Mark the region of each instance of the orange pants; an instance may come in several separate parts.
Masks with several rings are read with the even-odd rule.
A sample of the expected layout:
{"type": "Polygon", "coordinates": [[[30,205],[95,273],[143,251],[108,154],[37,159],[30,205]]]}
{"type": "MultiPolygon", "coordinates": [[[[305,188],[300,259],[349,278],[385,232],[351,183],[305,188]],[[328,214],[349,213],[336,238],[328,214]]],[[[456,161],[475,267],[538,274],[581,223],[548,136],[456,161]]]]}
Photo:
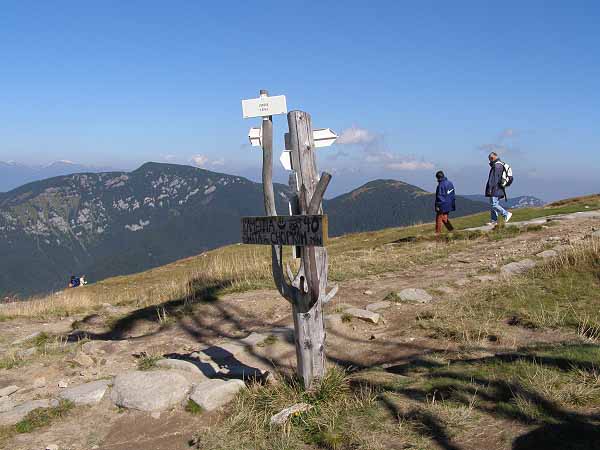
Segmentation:
{"type": "Polygon", "coordinates": [[[453,227],[449,220],[449,218],[448,213],[437,213],[436,218],[436,226],[435,230],[436,234],[438,234],[442,232],[442,225],[446,225],[445,226],[448,230],[449,231],[453,231],[453,227]]]}

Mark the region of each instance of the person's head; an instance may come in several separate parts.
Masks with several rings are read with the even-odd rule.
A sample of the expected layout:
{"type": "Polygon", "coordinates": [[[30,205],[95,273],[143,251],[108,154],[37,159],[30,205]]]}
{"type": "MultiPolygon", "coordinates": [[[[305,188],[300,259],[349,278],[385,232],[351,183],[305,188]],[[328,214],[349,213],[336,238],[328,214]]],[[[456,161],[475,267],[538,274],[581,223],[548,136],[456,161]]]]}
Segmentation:
{"type": "Polygon", "coordinates": [[[491,152],[488,157],[489,161],[492,162],[496,161],[498,158],[498,154],[495,152],[491,152]]]}
{"type": "Polygon", "coordinates": [[[440,170],[441,171],[436,172],[436,174],[435,175],[438,182],[444,179],[445,177],[445,176],[444,172],[440,170]]]}

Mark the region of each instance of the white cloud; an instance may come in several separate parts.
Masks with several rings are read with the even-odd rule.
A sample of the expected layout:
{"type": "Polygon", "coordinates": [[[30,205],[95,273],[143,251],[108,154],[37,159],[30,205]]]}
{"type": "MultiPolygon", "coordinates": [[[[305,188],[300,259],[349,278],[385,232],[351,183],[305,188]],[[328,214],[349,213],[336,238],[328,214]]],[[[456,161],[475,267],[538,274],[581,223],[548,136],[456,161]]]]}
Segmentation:
{"type": "Polygon", "coordinates": [[[170,154],[166,154],[161,156],[164,161],[166,161],[171,162],[176,160],[178,156],[170,154]]]}
{"type": "Polygon", "coordinates": [[[377,135],[366,129],[357,127],[352,127],[342,131],[341,135],[339,137],[336,141],[337,144],[367,144],[372,142],[377,139],[377,135]]]}
{"type": "Polygon", "coordinates": [[[212,166],[216,166],[220,167],[225,165],[225,160],[224,158],[220,158],[220,159],[215,160],[210,163],[212,166]]]}
{"type": "Polygon", "coordinates": [[[199,154],[195,155],[193,155],[190,160],[193,164],[200,168],[205,167],[209,160],[207,156],[199,154]]]}
{"type": "Polygon", "coordinates": [[[401,155],[390,151],[371,151],[373,150],[367,152],[365,159],[365,161],[376,165],[380,165],[382,168],[390,170],[405,170],[409,171],[424,170],[429,170],[434,168],[434,163],[412,156],[401,155]]]}
{"type": "Polygon", "coordinates": [[[433,163],[424,161],[411,160],[413,161],[403,161],[393,162],[385,165],[385,168],[392,170],[407,170],[411,171],[422,170],[430,170],[434,168],[433,163]]]}

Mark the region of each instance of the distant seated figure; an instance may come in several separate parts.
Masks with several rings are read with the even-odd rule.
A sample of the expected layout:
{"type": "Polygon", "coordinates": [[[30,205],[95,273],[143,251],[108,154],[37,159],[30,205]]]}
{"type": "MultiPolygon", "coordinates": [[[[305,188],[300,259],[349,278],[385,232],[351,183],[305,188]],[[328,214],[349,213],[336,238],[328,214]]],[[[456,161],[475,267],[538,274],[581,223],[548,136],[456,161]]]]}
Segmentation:
{"type": "Polygon", "coordinates": [[[80,278],[75,276],[71,276],[68,286],[70,288],[74,288],[80,286],[80,278]]]}
{"type": "Polygon", "coordinates": [[[86,277],[85,275],[81,275],[79,279],[80,283],[80,286],[86,285],[87,284],[86,277]]]}

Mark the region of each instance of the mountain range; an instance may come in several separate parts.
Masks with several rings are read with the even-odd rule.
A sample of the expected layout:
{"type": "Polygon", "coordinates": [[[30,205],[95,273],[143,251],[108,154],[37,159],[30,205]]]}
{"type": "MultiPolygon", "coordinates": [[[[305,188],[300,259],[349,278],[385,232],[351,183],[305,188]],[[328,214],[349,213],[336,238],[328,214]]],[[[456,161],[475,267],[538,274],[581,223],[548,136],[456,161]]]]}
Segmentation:
{"type": "Polygon", "coordinates": [[[23,185],[27,183],[67,174],[89,172],[104,172],[111,169],[104,167],[96,167],[88,166],[65,160],[59,160],[46,165],[29,165],[10,161],[6,162],[0,161],[0,192],[5,192],[23,185]]]}
{"type": "MultiPolygon", "coordinates": [[[[133,172],[79,173],[33,182],[0,195],[0,294],[27,295],[59,289],[65,286],[70,274],[85,274],[92,282],[111,276],[141,271],[227,244],[240,242],[240,217],[263,214],[262,185],[239,176],[213,172],[189,166],[157,163],[146,163],[133,172]]],[[[415,186],[395,180],[376,180],[343,195],[324,202],[324,210],[329,216],[330,234],[334,236],[350,232],[373,230],[433,220],[433,195],[415,186]]],[[[485,210],[487,205],[459,197],[457,215],[465,215],[485,210]]],[[[275,184],[277,209],[281,213],[287,213],[290,193],[286,185],[275,184]]]]}
{"type": "MultiPolygon", "coordinates": [[[[508,200],[501,199],[500,203],[506,208],[514,209],[530,207],[540,207],[545,205],[544,201],[536,197],[527,195],[525,196],[521,196],[511,197],[508,191],[508,200]]],[[[488,203],[490,199],[482,195],[465,195],[464,197],[470,200],[480,202],[488,203]]]]}

